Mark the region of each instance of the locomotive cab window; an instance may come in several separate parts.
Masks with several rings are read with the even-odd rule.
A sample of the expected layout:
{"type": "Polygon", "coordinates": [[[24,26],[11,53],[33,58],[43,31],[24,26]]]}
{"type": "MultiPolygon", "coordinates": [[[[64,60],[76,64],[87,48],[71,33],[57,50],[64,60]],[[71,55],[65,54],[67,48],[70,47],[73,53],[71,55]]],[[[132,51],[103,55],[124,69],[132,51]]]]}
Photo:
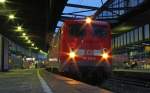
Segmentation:
{"type": "Polygon", "coordinates": [[[107,32],[106,29],[105,29],[102,27],[95,25],[93,25],[93,34],[94,36],[103,37],[107,36],[107,32]]]}
{"type": "Polygon", "coordinates": [[[83,37],[85,34],[84,27],[83,29],[82,25],[78,25],[75,24],[71,25],[69,27],[69,35],[72,36],[79,37],[83,37]]]}

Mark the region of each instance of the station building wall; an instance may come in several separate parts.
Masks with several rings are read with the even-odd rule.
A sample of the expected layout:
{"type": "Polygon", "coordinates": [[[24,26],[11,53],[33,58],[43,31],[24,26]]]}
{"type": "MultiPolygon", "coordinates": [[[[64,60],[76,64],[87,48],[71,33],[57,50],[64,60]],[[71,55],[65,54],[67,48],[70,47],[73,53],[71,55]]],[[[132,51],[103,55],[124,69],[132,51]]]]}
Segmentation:
{"type": "Polygon", "coordinates": [[[12,41],[0,34],[0,71],[8,71],[10,69],[14,69],[23,68],[23,66],[24,58],[33,57],[37,60],[39,60],[38,56],[42,54],[39,53],[31,50],[31,49],[23,47],[19,45],[12,41]]]}
{"type": "Polygon", "coordinates": [[[140,68],[145,68],[150,69],[150,24],[145,24],[145,25],[133,28],[131,31],[128,31],[117,36],[114,36],[112,40],[113,56],[113,61],[115,65],[121,64],[119,66],[119,68],[122,64],[123,65],[127,63],[131,64],[136,62],[137,63],[138,63],[140,68]]]}

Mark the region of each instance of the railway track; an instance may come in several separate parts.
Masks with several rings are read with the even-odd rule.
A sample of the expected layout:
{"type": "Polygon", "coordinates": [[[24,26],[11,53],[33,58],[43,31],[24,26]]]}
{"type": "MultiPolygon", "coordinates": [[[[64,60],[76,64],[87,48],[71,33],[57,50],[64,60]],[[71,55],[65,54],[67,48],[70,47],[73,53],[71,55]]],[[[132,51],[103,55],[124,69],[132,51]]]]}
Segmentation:
{"type": "Polygon", "coordinates": [[[138,77],[136,78],[131,78],[130,76],[128,77],[120,76],[116,75],[118,76],[113,75],[112,77],[107,80],[103,83],[101,84],[98,82],[94,80],[96,78],[93,78],[93,80],[83,79],[73,78],[78,80],[79,80],[79,81],[87,83],[91,85],[98,86],[101,88],[103,88],[111,91],[115,93],[150,93],[150,80],[144,79],[139,79],[138,77]]]}
{"type": "Polygon", "coordinates": [[[106,89],[110,90],[116,93],[150,93],[150,82],[146,80],[141,80],[134,78],[136,79],[124,77],[120,77],[116,76],[118,77],[113,76],[100,86],[101,87],[105,88],[106,89]]]}

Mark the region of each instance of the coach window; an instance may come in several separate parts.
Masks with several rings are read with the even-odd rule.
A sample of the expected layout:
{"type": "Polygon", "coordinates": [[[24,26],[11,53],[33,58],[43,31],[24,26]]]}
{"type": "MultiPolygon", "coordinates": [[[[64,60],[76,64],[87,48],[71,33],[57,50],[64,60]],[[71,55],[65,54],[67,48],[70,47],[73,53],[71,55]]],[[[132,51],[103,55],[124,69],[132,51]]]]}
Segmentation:
{"type": "Polygon", "coordinates": [[[115,48],[119,47],[118,46],[117,36],[116,38],[115,36],[115,48]]]}
{"type": "Polygon", "coordinates": [[[114,47],[114,38],[112,38],[111,43],[113,49],[114,47]]]}
{"type": "Polygon", "coordinates": [[[72,36],[79,37],[83,37],[85,34],[84,28],[80,26],[83,26],[81,25],[77,25],[73,24],[75,25],[70,25],[69,28],[69,34],[72,36]]]}
{"type": "Polygon", "coordinates": [[[116,37],[117,39],[117,48],[119,48],[119,42],[118,37],[116,37]]]}
{"type": "Polygon", "coordinates": [[[123,34],[123,40],[124,38],[123,42],[124,40],[124,45],[128,44],[125,42],[127,42],[126,37],[126,33],[123,34]]]}
{"type": "Polygon", "coordinates": [[[130,34],[131,33],[127,32],[127,44],[131,43],[130,42],[130,34]]]}
{"type": "Polygon", "coordinates": [[[123,37],[123,33],[120,37],[121,41],[121,46],[123,46],[123,41],[124,43],[123,37]]]}
{"type": "Polygon", "coordinates": [[[118,48],[118,37],[115,38],[116,44],[116,48],[118,48]]]}
{"type": "Polygon", "coordinates": [[[120,42],[120,46],[122,46],[121,43],[122,45],[122,40],[121,35],[119,36],[120,42]]]}
{"type": "Polygon", "coordinates": [[[120,40],[120,46],[122,46],[122,36],[121,35],[119,36],[120,40]]]}
{"type": "Polygon", "coordinates": [[[114,48],[116,48],[115,43],[116,45],[115,37],[114,39],[114,48]]]}
{"type": "Polygon", "coordinates": [[[114,38],[112,38],[111,43],[113,49],[114,47],[114,38]]]}
{"type": "Polygon", "coordinates": [[[135,38],[135,42],[139,41],[138,40],[138,30],[137,27],[134,31],[135,38]]]}
{"type": "Polygon", "coordinates": [[[122,34],[123,44],[124,46],[125,44],[124,41],[125,43],[124,38],[124,34],[122,34]]]}
{"type": "Polygon", "coordinates": [[[117,37],[118,43],[118,47],[120,47],[120,37],[119,36],[117,37]]]}
{"type": "Polygon", "coordinates": [[[139,27],[139,32],[138,30],[139,34],[139,39],[140,41],[143,40],[143,28],[141,27],[139,27]]]}
{"type": "Polygon", "coordinates": [[[116,44],[115,37],[113,37],[114,41],[114,48],[116,48],[116,44]]]}
{"type": "Polygon", "coordinates": [[[144,38],[147,39],[150,37],[150,33],[149,30],[150,32],[149,25],[150,24],[146,24],[144,27],[144,38]]]}
{"type": "Polygon", "coordinates": [[[1,71],[2,63],[2,35],[0,33],[0,69],[1,71]]]}
{"type": "Polygon", "coordinates": [[[130,32],[131,38],[131,43],[135,42],[134,41],[134,32],[132,31],[130,32]]]}

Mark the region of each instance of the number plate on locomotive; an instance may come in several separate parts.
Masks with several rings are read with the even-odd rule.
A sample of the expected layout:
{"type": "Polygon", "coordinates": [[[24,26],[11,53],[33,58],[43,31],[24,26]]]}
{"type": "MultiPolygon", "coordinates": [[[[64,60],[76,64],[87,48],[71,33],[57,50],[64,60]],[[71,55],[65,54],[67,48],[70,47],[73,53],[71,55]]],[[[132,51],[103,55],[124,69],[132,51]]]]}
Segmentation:
{"type": "Polygon", "coordinates": [[[89,50],[79,49],[77,52],[77,54],[81,56],[86,55],[88,55],[97,56],[101,54],[101,50],[89,50]]]}

